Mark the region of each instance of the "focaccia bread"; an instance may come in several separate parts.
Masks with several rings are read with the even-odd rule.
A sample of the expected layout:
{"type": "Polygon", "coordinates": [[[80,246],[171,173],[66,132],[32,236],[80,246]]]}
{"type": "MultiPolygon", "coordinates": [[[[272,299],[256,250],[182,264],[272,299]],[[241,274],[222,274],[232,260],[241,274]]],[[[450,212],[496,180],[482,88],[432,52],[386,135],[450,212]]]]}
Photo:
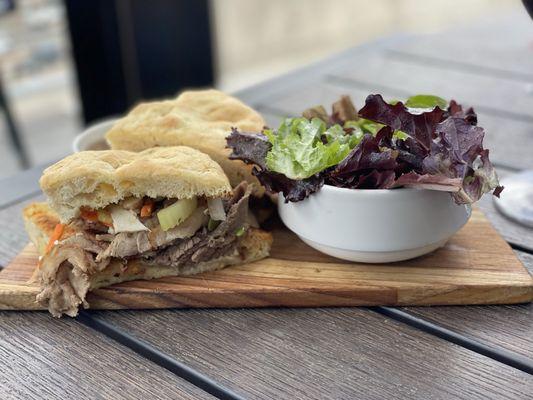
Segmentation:
{"type": "Polygon", "coordinates": [[[226,148],[226,138],[231,132],[231,128],[235,127],[244,132],[259,132],[264,128],[265,122],[261,115],[237,99],[216,90],[185,91],[175,99],[139,104],[124,117],[117,121],[106,135],[106,139],[112,149],[139,151],[154,147],[173,146],[181,145],[193,147],[207,154],[222,167],[233,188],[243,180],[254,184],[253,194],[259,197],[263,195],[264,189],[253,175],[251,166],[237,160],[228,160],[230,150],[226,148]]]}
{"type": "Polygon", "coordinates": [[[97,209],[112,203],[116,203],[130,196],[140,197],[144,196],[172,198],[190,198],[195,196],[216,197],[227,197],[232,193],[228,179],[219,165],[207,155],[189,147],[179,146],[176,147],[152,148],[139,153],[127,151],[110,150],[104,151],[88,151],[73,154],[46,169],[40,180],[40,184],[52,207],[60,217],[62,222],[67,222],[78,216],[82,207],[97,209]]]}

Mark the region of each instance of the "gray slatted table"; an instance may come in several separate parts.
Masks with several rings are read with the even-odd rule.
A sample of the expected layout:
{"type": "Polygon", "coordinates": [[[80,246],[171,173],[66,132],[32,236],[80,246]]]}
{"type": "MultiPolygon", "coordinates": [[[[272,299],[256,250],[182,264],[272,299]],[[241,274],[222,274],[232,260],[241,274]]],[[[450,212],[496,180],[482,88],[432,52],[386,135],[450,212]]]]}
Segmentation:
{"type": "MultiPolygon", "coordinates": [[[[533,391],[533,304],[511,306],[308,309],[188,310],[85,312],[76,320],[53,320],[44,313],[0,313],[0,391],[13,398],[74,397],[84,394],[96,398],[207,398],[212,394],[220,398],[311,398],[528,399],[533,391]]],[[[304,69],[239,92],[238,96],[262,112],[270,125],[276,125],[282,116],[298,114],[309,105],[330,103],[341,94],[350,94],[359,105],[370,91],[394,98],[420,92],[436,93],[476,106],[481,124],[488,131],[486,142],[501,176],[533,166],[533,25],[523,13],[437,35],[422,37],[399,36],[361,46],[304,69]]],[[[5,266],[28,241],[19,214],[24,205],[41,197],[37,183],[42,168],[37,168],[0,182],[0,266],[5,266]]],[[[479,205],[528,268],[533,272],[533,231],[509,221],[496,212],[488,196],[479,205]]]]}

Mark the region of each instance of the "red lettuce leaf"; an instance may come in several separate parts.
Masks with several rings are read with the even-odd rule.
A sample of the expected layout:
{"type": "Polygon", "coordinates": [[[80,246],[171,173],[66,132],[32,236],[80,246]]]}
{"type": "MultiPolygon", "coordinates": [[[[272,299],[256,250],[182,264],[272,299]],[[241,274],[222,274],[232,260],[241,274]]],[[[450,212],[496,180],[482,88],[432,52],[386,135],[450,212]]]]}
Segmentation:
{"type": "Polygon", "coordinates": [[[375,137],[370,134],[364,135],[360,143],[347,155],[345,159],[332,170],[328,177],[328,181],[338,186],[350,188],[387,188],[392,186],[396,177],[395,170],[398,166],[396,159],[397,153],[390,149],[384,150],[380,147],[381,144],[390,142],[393,133],[391,127],[383,127],[375,137]]]}
{"type": "Polygon", "coordinates": [[[467,204],[475,202],[485,193],[497,188],[494,194],[499,195],[500,191],[496,173],[488,158],[488,150],[484,150],[482,143],[484,136],[483,128],[469,124],[466,119],[459,117],[449,117],[437,126],[436,130],[438,137],[432,144],[430,154],[423,161],[423,173],[452,178],[459,178],[462,183],[460,190],[452,194],[457,204],[467,204]]]}
{"type": "Polygon", "coordinates": [[[241,160],[248,164],[254,164],[258,166],[263,170],[266,170],[266,156],[272,147],[265,134],[259,133],[242,133],[233,127],[231,134],[226,138],[227,146],[232,149],[232,153],[228,156],[231,160],[241,160]]]}
{"type": "Polygon", "coordinates": [[[334,186],[355,189],[387,189],[393,187],[396,177],[394,170],[386,170],[382,171],[372,170],[364,170],[352,176],[346,176],[342,177],[336,176],[331,176],[327,179],[326,183],[334,186]]]}
{"type": "MultiPolygon", "coordinates": [[[[371,169],[380,170],[394,170],[397,166],[395,158],[391,150],[381,151],[379,144],[379,139],[369,134],[363,136],[361,141],[336,167],[331,174],[333,176],[349,175],[361,170],[371,169]]],[[[391,129],[386,127],[382,130],[387,130],[392,134],[391,129]]]]}
{"type": "Polygon", "coordinates": [[[302,116],[310,120],[313,118],[318,118],[324,121],[328,127],[335,124],[339,124],[342,126],[349,121],[355,121],[359,119],[357,110],[350,97],[343,94],[337,102],[333,103],[331,115],[329,115],[325,108],[321,105],[315,106],[307,109],[302,112],[302,116]]]}
{"type": "Polygon", "coordinates": [[[393,105],[386,103],[380,95],[369,95],[360,113],[362,117],[384,124],[395,130],[400,130],[408,134],[409,138],[403,141],[397,140],[388,147],[398,152],[397,159],[398,167],[396,171],[398,178],[394,186],[406,185],[423,188],[432,188],[453,192],[454,200],[459,204],[472,203],[478,200],[485,193],[494,189],[494,195],[499,195],[502,189],[499,185],[496,173],[488,158],[488,150],[483,149],[484,130],[477,126],[477,117],[472,107],[464,111],[462,106],[452,100],[446,112],[436,106],[432,111],[413,114],[400,102],[393,105]]]}
{"type": "Polygon", "coordinates": [[[385,102],[381,95],[369,95],[366,100],[365,106],[360,110],[359,115],[364,118],[381,123],[390,127],[394,130],[399,130],[407,133],[410,137],[405,142],[408,148],[413,148],[418,153],[424,154],[428,152],[434,135],[436,125],[442,121],[445,112],[438,107],[436,107],[431,111],[418,114],[412,114],[401,101],[393,105],[385,102]]]}
{"type": "Polygon", "coordinates": [[[448,116],[459,117],[463,119],[467,122],[472,125],[477,125],[477,115],[471,106],[470,108],[463,112],[463,107],[454,100],[451,100],[448,107],[447,112],[448,116]]]}
{"type": "Polygon", "coordinates": [[[348,121],[354,121],[359,119],[357,111],[350,97],[344,94],[339,100],[332,105],[332,115],[330,116],[330,120],[331,124],[339,124],[343,125],[348,121]]]}
{"type": "Polygon", "coordinates": [[[297,202],[303,200],[311,194],[319,190],[324,185],[324,177],[321,173],[302,180],[294,180],[286,177],[285,175],[265,170],[258,169],[254,169],[253,173],[258,179],[267,191],[275,193],[283,193],[286,202],[297,202]]]}

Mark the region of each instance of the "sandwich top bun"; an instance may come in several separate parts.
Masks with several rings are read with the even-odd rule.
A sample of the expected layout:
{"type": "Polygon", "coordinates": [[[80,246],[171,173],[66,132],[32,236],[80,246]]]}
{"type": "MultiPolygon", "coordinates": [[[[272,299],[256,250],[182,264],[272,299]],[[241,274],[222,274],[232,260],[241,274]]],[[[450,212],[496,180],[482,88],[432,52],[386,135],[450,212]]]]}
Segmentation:
{"type": "Polygon", "coordinates": [[[118,150],[96,151],[87,151],[73,154],[46,169],[40,180],[41,188],[48,198],[51,206],[63,222],[67,222],[76,217],[81,207],[98,209],[119,201],[130,196],[143,197],[190,198],[195,196],[222,197],[231,195],[231,187],[227,178],[220,166],[207,155],[188,147],[171,147],[153,148],[138,153],[118,150]]]}
{"type": "Polygon", "coordinates": [[[265,122],[261,115],[237,99],[216,90],[185,91],[175,99],[162,101],[138,104],[129,114],[117,121],[106,135],[106,139],[112,149],[139,151],[158,146],[172,146],[181,145],[193,147],[207,154],[221,166],[227,175],[233,188],[244,180],[254,184],[254,195],[260,196],[264,193],[264,189],[252,174],[252,167],[238,160],[228,160],[230,150],[226,148],[226,138],[231,132],[231,128],[235,127],[242,131],[257,132],[263,129],[265,122]]]}

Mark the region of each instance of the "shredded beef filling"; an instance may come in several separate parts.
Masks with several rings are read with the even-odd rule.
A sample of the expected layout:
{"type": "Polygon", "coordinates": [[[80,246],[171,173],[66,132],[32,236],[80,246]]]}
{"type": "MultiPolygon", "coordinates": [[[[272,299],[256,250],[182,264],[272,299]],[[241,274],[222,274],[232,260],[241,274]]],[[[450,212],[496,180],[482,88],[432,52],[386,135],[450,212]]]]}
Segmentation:
{"type": "Polygon", "coordinates": [[[116,234],[106,249],[98,253],[97,258],[96,256],[97,261],[112,257],[117,257],[124,258],[137,255],[153,249],[148,238],[148,234],[145,230],[140,232],[130,233],[125,232],[116,234]]]}
{"type": "Polygon", "coordinates": [[[189,262],[196,263],[213,259],[232,252],[237,245],[238,237],[236,234],[239,228],[243,227],[247,228],[248,202],[250,192],[244,184],[235,189],[234,195],[229,204],[226,220],[221,223],[210,233],[205,227],[189,239],[178,241],[146,260],[155,264],[179,266],[189,262]]]}
{"type": "Polygon", "coordinates": [[[249,224],[248,211],[248,205],[250,190],[243,184],[235,189],[233,198],[226,203],[226,220],[221,222],[211,233],[204,225],[206,221],[205,209],[198,208],[193,215],[183,223],[176,227],[167,231],[162,231],[158,225],[149,232],[145,231],[130,233],[119,233],[115,235],[96,235],[87,241],[95,240],[99,241],[93,248],[88,250],[96,254],[95,261],[100,262],[111,257],[118,258],[133,258],[138,257],[149,263],[173,266],[178,267],[186,263],[197,263],[213,259],[230,253],[236,248],[238,240],[236,233],[242,227],[247,228],[249,224]]]}
{"type": "MultiPolygon", "coordinates": [[[[45,258],[40,279],[43,288],[37,299],[48,307],[52,314],[58,316],[64,313],[75,316],[78,305],[83,303],[89,287],[88,277],[96,271],[101,271],[108,266],[112,259],[126,260],[134,258],[141,259],[147,264],[172,266],[178,268],[184,264],[192,265],[211,260],[234,253],[239,241],[239,232],[249,227],[248,204],[251,189],[244,183],[235,189],[233,198],[225,202],[226,219],[211,231],[206,226],[207,217],[204,208],[199,208],[183,223],[167,231],[162,231],[159,225],[148,223],[152,230],[129,233],[108,234],[106,229],[98,223],[86,223],[83,232],[64,240],[45,258]]],[[[84,224],[81,220],[75,224],[84,224]]]]}

